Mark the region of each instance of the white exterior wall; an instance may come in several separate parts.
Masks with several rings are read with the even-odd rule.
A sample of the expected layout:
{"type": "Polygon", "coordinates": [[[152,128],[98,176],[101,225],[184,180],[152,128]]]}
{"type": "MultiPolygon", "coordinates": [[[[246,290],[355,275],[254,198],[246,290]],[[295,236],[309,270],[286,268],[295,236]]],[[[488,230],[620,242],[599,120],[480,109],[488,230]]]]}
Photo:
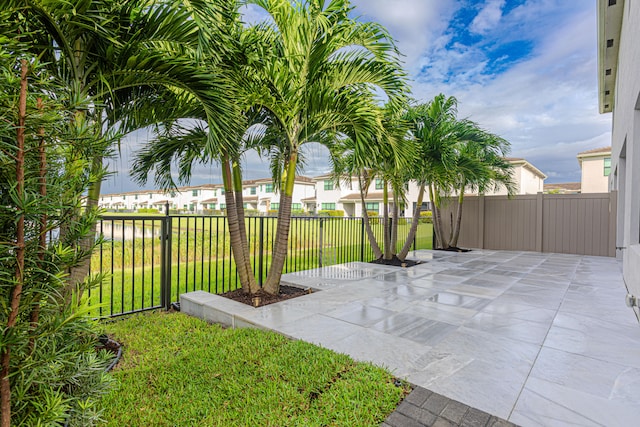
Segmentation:
{"type": "MultiPolygon", "coordinates": [[[[637,37],[640,26],[640,2],[627,0],[623,3],[624,13],[620,38],[613,121],[610,186],[611,190],[618,190],[618,225],[616,246],[620,248],[619,253],[623,260],[623,275],[629,293],[640,298],[640,44],[637,37]]],[[[640,316],[640,310],[636,308],[636,315],[640,316]]]]}
{"type": "MultiPolygon", "coordinates": [[[[604,157],[593,158],[587,157],[582,159],[581,164],[581,193],[605,193],[609,191],[609,177],[604,175],[604,157]]],[[[610,154],[605,157],[609,158],[610,154]]]]}
{"type": "Polygon", "coordinates": [[[536,194],[539,192],[543,192],[544,180],[538,175],[527,168],[521,168],[520,185],[520,192],[517,194],[536,194]]]}

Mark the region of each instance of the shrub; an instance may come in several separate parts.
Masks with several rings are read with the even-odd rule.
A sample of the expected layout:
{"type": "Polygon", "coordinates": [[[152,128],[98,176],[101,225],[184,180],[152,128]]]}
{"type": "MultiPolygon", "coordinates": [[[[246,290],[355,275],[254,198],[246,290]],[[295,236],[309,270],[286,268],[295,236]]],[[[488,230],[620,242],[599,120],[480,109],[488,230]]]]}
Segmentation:
{"type": "Polygon", "coordinates": [[[422,223],[429,223],[429,224],[433,223],[432,212],[433,211],[424,211],[420,212],[420,218],[419,222],[422,223]]]}
{"type": "Polygon", "coordinates": [[[369,223],[372,225],[376,225],[380,224],[379,215],[380,214],[376,211],[367,211],[367,214],[369,218],[369,223]]]}
{"type": "Polygon", "coordinates": [[[160,213],[158,209],[154,208],[139,208],[138,211],[138,213],[151,214],[156,214],[160,213]]]}
{"type": "Polygon", "coordinates": [[[319,211],[318,212],[318,216],[338,217],[344,217],[344,211],[340,210],[321,210],[319,211]]]}
{"type": "MultiPolygon", "coordinates": [[[[104,372],[108,362],[105,356],[96,355],[97,326],[87,316],[88,311],[82,297],[82,292],[103,278],[95,276],[77,284],[67,274],[68,270],[84,262],[96,246],[93,229],[100,213],[97,209],[83,206],[83,196],[87,191],[90,182],[84,169],[90,167],[91,158],[81,155],[99,141],[82,134],[86,124],[76,127],[71,117],[77,112],[65,110],[62,99],[57,97],[47,98],[45,94],[54,93],[62,98],[64,92],[37,66],[36,59],[16,61],[17,52],[0,47],[0,107],[4,125],[0,127],[0,282],[0,351],[3,368],[8,370],[8,375],[0,380],[11,392],[1,394],[2,403],[10,408],[11,425],[52,425],[87,426],[95,424],[100,417],[99,397],[107,391],[111,382],[104,372]],[[29,85],[20,76],[20,69],[30,68],[29,85]],[[24,120],[26,132],[23,139],[17,131],[19,120],[24,120]],[[27,97],[26,111],[18,107],[18,95],[27,97]],[[42,106],[36,104],[36,93],[42,100],[42,106]],[[48,230],[59,230],[58,234],[48,235],[48,230]],[[46,137],[37,137],[41,130],[46,137]]],[[[98,174],[90,179],[103,179],[98,174]]]]}

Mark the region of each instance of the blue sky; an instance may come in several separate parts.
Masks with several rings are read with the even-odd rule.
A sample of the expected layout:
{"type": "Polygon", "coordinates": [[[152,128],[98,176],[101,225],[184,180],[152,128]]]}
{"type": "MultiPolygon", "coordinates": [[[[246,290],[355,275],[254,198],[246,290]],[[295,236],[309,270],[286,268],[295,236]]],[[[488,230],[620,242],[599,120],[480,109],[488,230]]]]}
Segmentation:
{"type": "MultiPolygon", "coordinates": [[[[379,22],[390,31],[404,57],[405,67],[411,79],[412,98],[427,102],[439,93],[456,96],[459,102],[459,116],[472,119],[488,130],[507,139],[512,145],[511,156],[525,158],[548,175],[547,183],[580,181],[580,171],[576,156],[581,151],[610,145],[611,115],[598,114],[597,83],[596,2],[592,0],[353,0],[356,15],[362,20],[379,22]]],[[[122,158],[111,160],[110,169],[115,172],[103,185],[103,193],[137,190],[128,177],[130,151],[144,143],[146,137],[143,131],[128,138],[122,146],[122,158]]],[[[305,176],[315,176],[329,171],[326,153],[322,147],[309,146],[305,176]]],[[[191,185],[221,182],[219,169],[213,166],[195,168],[191,185]]],[[[245,158],[245,174],[247,179],[268,177],[268,169],[255,154],[245,158]]],[[[251,22],[261,19],[263,15],[256,9],[245,9],[245,19],[251,22]]]]}

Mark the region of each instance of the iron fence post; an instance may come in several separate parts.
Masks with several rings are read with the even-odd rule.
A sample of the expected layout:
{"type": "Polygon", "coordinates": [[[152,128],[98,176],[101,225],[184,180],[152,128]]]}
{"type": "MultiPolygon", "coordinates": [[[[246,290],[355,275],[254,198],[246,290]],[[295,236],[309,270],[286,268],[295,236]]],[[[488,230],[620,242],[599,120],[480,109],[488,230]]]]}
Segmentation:
{"type": "Polygon", "coordinates": [[[360,220],[361,224],[361,232],[360,257],[360,261],[363,262],[365,261],[364,257],[365,245],[365,218],[361,216],[360,220]]]}
{"type": "Polygon", "coordinates": [[[258,249],[259,253],[258,270],[258,283],[261,288],[263,284],[263,271],[264,249],[264,242],[263,244],[264,236],[264,217],[260,215],[259,228],[259,232],[258,249]]]}
{"type": "Polygon", "coordinates": [[[319,248],[318,257],[319,267],[322,267],[323,247],[323,226],[324,222],[322,216],[319,220],[319,248]]]}
{"type": "Polygon", "coordinates": [[[168,202],[165,205],[165,215],[161,220],[161,304],[164,309],[169,310],[171,307],[171,294],[172,286],[171,273],[172,251],[172,219],[170,215],[170,206],[168,202]]]}

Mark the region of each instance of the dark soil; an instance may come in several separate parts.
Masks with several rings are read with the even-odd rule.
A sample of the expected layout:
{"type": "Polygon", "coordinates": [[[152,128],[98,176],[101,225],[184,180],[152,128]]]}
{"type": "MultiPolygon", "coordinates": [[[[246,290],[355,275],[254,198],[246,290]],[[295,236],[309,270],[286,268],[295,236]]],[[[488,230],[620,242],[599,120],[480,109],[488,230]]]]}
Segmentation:
{"type": "Polygon", "coordinates": [[[418,265],[423,262],[419,260],[411,260],[405,259],[404,261],[400,260],[395,254],[392,259],[388,260],[381,258],[371,261],[371,263],[385,265],[401,267],[412,267],[418,265]]]}
{"type": "Polygon", "coordinates": [[[105,335],[99,336],[99,344],[95,346],[96,352],[102,351],[106,351],[110,353],[114,356],[114,359],[109,365],[106,369],[107,372],[111,370],[119,361],[121,357],[122,353],[122,347],[120,343],[112,339],[105,335]]]}
{"type": "Polygon", "coordinates": [[[260,307],[311,293],[311,289],[304,289],[292,286],[280,285],[280,293],[277,295],[271,295],[261,290],[254,294],[253,295],[246,293],[241,289],[220,294],[221,296],[255,307],[260,307]]]}
{"type": "Polygon", "coordinates": [[[470,249],[465,249],[457,247],[452,247],[454,246],[445,249],[441,248],[436,248],[435,250],[445,251],[456,252],[464,253],[465,252],[469,252],[472,250],[470,249]]]}

